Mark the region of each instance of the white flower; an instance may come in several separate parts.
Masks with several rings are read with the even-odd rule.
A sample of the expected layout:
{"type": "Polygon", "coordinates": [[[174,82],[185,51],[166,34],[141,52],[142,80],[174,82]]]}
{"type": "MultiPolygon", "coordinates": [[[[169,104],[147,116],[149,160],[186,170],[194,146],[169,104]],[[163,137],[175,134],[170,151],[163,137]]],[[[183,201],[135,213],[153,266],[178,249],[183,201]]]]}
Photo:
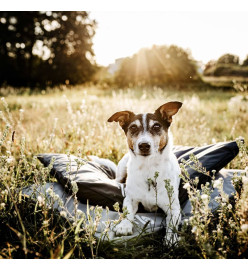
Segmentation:
{"type": "Polygon", "coordinates": [[[201,197],[204,202],[207,202],[209,198],[210,197],[206,194],[202,194],[201,197]]]}
{"type": "Polygon", "coordinates": [[[43,226],[48,226],[49,222],[48,220],[44,220],[43,222],[43,226]]]}
{"type": "Polygon", "coordinates": [[[227,206],[230,211],[232,209],[232,205],[231,204],[227,204],[229,205],[227,206]]]}
{"type": "Polygon", "coordinates": [[[54,199],[55,201],[59,200],[59,195],[55,194],[54,199]]]}
{"type": "Polygon", "coordinates": [[[59,206],[62,207],[63,207],[64,204],[62,200],[59,198],[58,203],[59,206]]]}
{"type": "Polygon", "coordinates": [[[40,206],[44,205],[45,201],[44,197],[38,196],[37,198],[39,206],[42,207],[40,206]]]}
{"type": "Polygon", "coordinates": [[[189,224],[189,220],[187,219],[186,219],[182,222],[184,222],[184,224],[188,225],[189,224]]]}
{"type": "Polygon", "coordinates": [[[83,212],[82,211],[78,209],[77,211],[77,215],[83,215],[83,212]]]}
{"type": "Polygon", "coordinates": [[[66,211],[60,211],[60,215],[65,218],[66,218],[67,214],[66,211]]]}
{"type": "Polygon", "coordinates": [[[213,187],[219,189],[222,187],[222,180],[221,182],[222,178],[218,178],[220,179],[214,181],[213,183],[213,187]]]}
{"type": "Polygon", "coordinates": [[[9,165],[10,164],[14,162],[14,158],[11,156],[7,158],[6,161],[9,165]]]}
{"type": "Polygon", "coordinates": [[[72,191],[75,195],[78,191],[78,187],[76,181],[71,181],[72,191]]]}
{"type": "Polygon", "coordinates": [[[243,224],[242,226],[241,224],[241,229],[243,232],[247,232],[248,230],[248,224],[243,224]]]}
{"type": "Polygon", "coordinates": [[[5,207],[5,203],[1,203],[0,205],[0,209],[4,209],[5,207]]]}
{"type": "Polygon", "coordinates": [[[184,184],[183,188],[186,189],[190,188],[190,184],[188,182],[184,184]]]}
{"type": "Polygon", "coordinates": [[[46,194],[47,192],[51,197],[53,195],[53,191],[51,187],[50,187],[46,190],[46,194]]]}
{"type": "Polygon", "coordinates": [[[197,228],[198,227],[194,226],[191,231],[193,232],[191,233],[195,233],[197,229],[197,228]]]}

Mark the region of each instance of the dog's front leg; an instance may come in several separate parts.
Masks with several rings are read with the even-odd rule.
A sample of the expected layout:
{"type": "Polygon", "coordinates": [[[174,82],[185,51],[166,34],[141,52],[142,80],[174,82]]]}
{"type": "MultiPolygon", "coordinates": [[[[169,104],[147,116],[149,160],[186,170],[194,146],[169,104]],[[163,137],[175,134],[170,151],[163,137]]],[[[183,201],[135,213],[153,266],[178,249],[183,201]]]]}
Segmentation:
{"type": "Polygon", "coordinates": [[[173,203],[169,206],[160,206],[166,214],[166,234],[165,239],[167,243],[167,244],[171,245],[175,243],[179,240],[177,234],[178,226],[181,220],[181,216],[180,207],[179,201],[177,197],[174,197],[173,199],[173,203]]]}
{"type": "Polygon", "coordinates": [[[179,211],[175,210],[172,210],[167,212],[166,223],[166,234],[165,238],[168,245],[176,243],[179,239],[178,238],[177,232],[178,228],[178,225],[181,219],[181,214],[179,209],[179,211]]]}
{"type": "Polygon", "coordinates": [[[129,154],[124,155],[123,157],[118,164],[117,168],[115,181],[119,182],[120,183],[124,183],[126,179],[127,175],[127,163],[129,159],[129,154]]]}
{"type": "Polygon", "coordinates": [[[128,213],[126,217],[115,227],[115,231],[116,235],[128,235],[133,233],[132,228],[133,230],[133,225],[132,223],[134,219],[134,216],[138,209],[138,202],[134,200],[134,199],[127,196],[128,197],[125,197],[123,204],[123,209],[127,208],[126,209],[128,213]]]}

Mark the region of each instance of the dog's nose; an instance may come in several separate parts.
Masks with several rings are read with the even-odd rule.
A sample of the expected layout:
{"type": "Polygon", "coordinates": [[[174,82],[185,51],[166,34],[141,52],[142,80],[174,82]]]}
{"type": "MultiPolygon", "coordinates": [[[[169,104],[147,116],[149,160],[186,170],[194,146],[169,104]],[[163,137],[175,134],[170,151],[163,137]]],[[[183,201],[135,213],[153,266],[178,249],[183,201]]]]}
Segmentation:
{"type": "Polygon", "coordinates": [[[139,146],[140,151],[144,152],[148,152],[150,149],[151,145],[148,143],[139,143],[138,148],[139,146]]]}

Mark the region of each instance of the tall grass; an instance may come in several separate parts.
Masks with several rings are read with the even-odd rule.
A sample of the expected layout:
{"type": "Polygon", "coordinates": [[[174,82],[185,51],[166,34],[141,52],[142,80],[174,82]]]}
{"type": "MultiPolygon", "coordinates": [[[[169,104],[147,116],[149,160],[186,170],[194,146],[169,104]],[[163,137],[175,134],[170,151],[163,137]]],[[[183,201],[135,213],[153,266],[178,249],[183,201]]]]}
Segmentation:
{"type": "MultiPolygon", "coordinates": [[[[237,190],[234,204],[229,203],[219,183],[221,208],[214,216],[206,206],[211,191],[210,186],[203,187],[205,198],[192,186],[187,186],[191,201],[198,201],[193,211],[193,217],[180,229],[181,241],[172,249],[163,244],[163,231],[156,235],[139,237],[139,241],[133,240],[128,241],[127,246],[115,243],[98,241],[94,235],[101,216],[101,208],[89,209],[87,214],[77,212],[77,199],[74,193],[75,209],[74,222],[70,219],[58,197],[48,190],[48,196],[38,196],[36,201],[22,195],[21,189],[31,184],[39,185],[56,180],[50,177],[51,166],[45,169],[37,160],[35,154],[47,152],[74,154],[81,157],[92,154],[118,162],[127,150],[126,140],[121,128],[114,124],[108,125],[107,120],[114,112],[122,110],[131,110],[135,112],[153,112],[157,107],[170,100],[178,100],[183,102],[183,107],[176,116],[171,127],[174,137],[174,144],[199,146],[220,141],[233,140],[241,135],[247,142],[248,132],[248,100],[245,93],[215,91],[207,88],[197,92],[189,89],[180,92],[173,89],[161,89],[157,88],[141,90],[104,90],[79,86],[74,89],[55,90],[48,93],[29,95],[11,95],[0,99],[0,146],[1,150],[0,161],[0,216],[1,220],[0,231],[0,257],[5,258],[94,258],[98,257],[111,258],[181,258],[185,257],[206,258],[247,257],[248,216],[247,211],[247,176],[236,176],[234,180],[237,190]],[[53,203],[61,203],[61,211],[54,210],[53,203]]],[[[247,148],[241,144],[241,151],[238,157],[229,164],[229,168],[245,169],[248,165],[247,148]]]]}

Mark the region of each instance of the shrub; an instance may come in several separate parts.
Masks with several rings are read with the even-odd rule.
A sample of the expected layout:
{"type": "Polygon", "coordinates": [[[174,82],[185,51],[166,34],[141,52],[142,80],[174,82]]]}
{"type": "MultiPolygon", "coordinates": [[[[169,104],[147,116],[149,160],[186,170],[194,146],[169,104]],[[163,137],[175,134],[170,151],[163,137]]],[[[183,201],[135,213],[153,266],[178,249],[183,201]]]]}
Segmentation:
{"type": "Polygon", "coordinates": [[[115,83],[120,87],[133,85],[140,86],[150,85],[161,86],[165,85],[169,83],[188,83],[199,79],[196,64],[189,53],[181,48],[173,45],[168,47],[169,46],[158,46],[154,45],[152,48],[146,49],[142,49],[136,54],[131,57],[127,58],[123,60],[119,69],[115,75],[115,83]]]}

